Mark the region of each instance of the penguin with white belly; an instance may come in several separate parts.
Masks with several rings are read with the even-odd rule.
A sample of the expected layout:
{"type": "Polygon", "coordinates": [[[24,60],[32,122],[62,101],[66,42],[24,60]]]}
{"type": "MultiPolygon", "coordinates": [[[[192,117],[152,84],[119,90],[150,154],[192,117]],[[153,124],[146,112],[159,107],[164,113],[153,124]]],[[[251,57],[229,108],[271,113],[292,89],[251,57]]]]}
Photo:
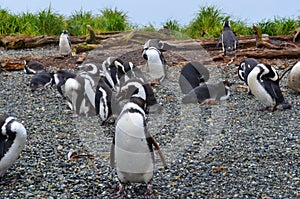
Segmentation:
{"type": "Polygon", "coordinates": [[[70,56],[72,54],[71,43],[68,35],[68,31],[67,30],[63,30],[63,31],[60,36],[59,43],[59,54],[63,56],[70,56]]]}
{"type": "Polygon", "coordinates": [[[26,143],[26,138],[27,136],[25,127],[13,117],[7,116],[8,115],[3,115],[1,116],[0,117],[0,177],[2,177],[7,170],[8,169],[14,164],[24,148],[26,143]]]}
{"type": "Polygon", "coordinates": [[[266,106],[265,108],[261,109],[261,110],[269,112],[275,111],[277,109],[287,109],[291,108],[291,104],[285,101],[284,97],[280,89],[279,82],[279,77],[277,71],[272,66],[263,64],[257,64],[252,70],[249,74],[247,79],[248,83],[248,85],[252,94],[262,103],[266,106]]]}
{"type": "Polygon", "coordinates": [[[124,191],[124,185],[127,183],[147,183],[147,194],[152,194],[151,186],[149,183],[153,177],[154,167],[154,148],[159,151],[159,154],[165,167],[166,165],[163,154],[161,152],[158,145],[155,140],[147,130],[145,115],[146,91],[141,82],[137,80],[136,83],[129,84],[126,86],[122,87],[122,92],[130,92],[131,96],[129,102],[125,104],[115,123],[115,134],[114,136],[110,154],[110,161],[112,167],[116,168],[118,177],[121,183],[120,189],[118,193],[119,194],[124,191]]]}
{"type": "Polygon", "coordinates": [[[143,58],[147,60],[148,70],[149,68],[150,79],[152,84],[160,84],[165,78],[167,74],[167,64],[165,59],[161,51],[154,47],[149,47],[148,49],[144,49],[142,54],[143,58]]]}
{"type": "Polygon", "coordinates": [[[62,69],[61,69],[57,71],[53,74],[54,79],[54,83],[56,86],[58,91],[61,96],[65,96],[63,94],[62,87],[69,78],[75,78],[76,76],[77,75],[69,71],[62,69]]]}
{"type": "Polygon", "coordinates": [[[96,115],[98,115],[100,119],[101,125],[103,125],[107,122],[108,123],[114,123],[114,116],[119,114],[121,110],[121,108],[118,102],[117,101],[115,94],[109,84],[104,74],[102,74],[96,88],[95,99],[95,107],[96,115]]]}

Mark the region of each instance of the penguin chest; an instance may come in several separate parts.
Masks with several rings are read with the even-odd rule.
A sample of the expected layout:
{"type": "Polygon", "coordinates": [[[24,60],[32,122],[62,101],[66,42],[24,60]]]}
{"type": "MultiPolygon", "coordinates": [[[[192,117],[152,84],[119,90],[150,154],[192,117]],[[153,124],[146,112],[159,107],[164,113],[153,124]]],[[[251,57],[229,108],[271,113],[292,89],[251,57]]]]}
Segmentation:
{"type": "Polygon", "coordinates": [[[248,85],[253,95],[262,103],[266,106],[269,107],[273,107],[276,105],[276,101],[275,100],[269,93],[265,88],[264,85],[265,82],[263,80],[259,80],[254,76],[250,73],[248,77],[248,85]]]}
{"type": "Polygon", "coordinates": [[[150,150],[146,139],[144,123],[142,115],[138,114],[130,113],[131,114],[126,114],[119,118],[116,125],[115,140],[115,159],[117,171],[119,177],[122,182],[149,182],[153,175],[154,165],[153,154],[150,150]]]}
{"type": "Polygon", "coordinates": [[[292,89],[297,92],[300,92],[300,62],[298,62],[292,69],[289,74],[287,83],[288,87],[292,89]]]}
{"type": "Polygon", "coordinates": [[[166,75],[165,70],[165,66],[160,62],[153,61],[155,62],[148,61],[148,63],[149,73],[152,80],[161,79],[163,79],[166,75]]]}

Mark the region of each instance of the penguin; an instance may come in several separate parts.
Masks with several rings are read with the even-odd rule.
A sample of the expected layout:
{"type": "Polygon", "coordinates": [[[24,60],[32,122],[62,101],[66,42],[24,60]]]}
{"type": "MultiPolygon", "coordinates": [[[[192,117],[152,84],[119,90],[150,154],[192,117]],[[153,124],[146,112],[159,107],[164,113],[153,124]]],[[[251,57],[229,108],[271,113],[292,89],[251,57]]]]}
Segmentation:
{"type": "Polygon", "coordinates": [[[209,78],[209,70],[199,62],[197,61],[193,61],[188,63],[182,67],[179,79],[179,85],[181,90],[183,94],[186,94],[196,87],[197,87],[202,83],[207,82],[209,78]]]}
{"type": "Polygon", "coordinates": [[[1,115],[0,118],[0,172],[0,177],[2,177],[9,168],[15,163],[25,146],[26,142],[27,135],[25,127],[13,117],[6,115],[1,115]]]}
{"type": "Polygon", "coordinates": [[[123,87],[124,91],[130,91],[131,96],[129,102],[126,103],[116,121],[115,126],[115,133],[114,135],[110,153],[110,162],[112,167],[116,169],[118,178],[121,184],[118,194],[122,192],[126,183],[143,183],[147,184],[147,193],[152,193],[150,182],[153,177],[154,169],[154,149],[158,150],[164,166],[166,169],[166,163],[163,155],[161,152],[157,143],[151,134],[147,131],[147,127],[145,114],[146,92],[142,84],[140,83],[134,83],[127,87],[123,87]]]}
{"type": "Polygon", "coordinates": [[[93,116],[96,115],[95,108],[95,95],[97,84],[100,78],[100,71],[99,67],[95,64],[91,63],[87,63],[78,67],[79,71],[75,78],[68,78],[65,84],[65,95],[67,103],[71,110],[75,111],[75,115],[93,116]]]}
{"type": "Polygon", "coordinates": [[[226,81],[221,81],[217,83],[205,83],[201,84],[197,87],[196,87],[187,94],[182,98],[182,103],[187,104],[189,103],[214,104],[218,101],[227,99],[229,97],[230,93],[229,87],[230,85],[231,84],[226,81]]]}
{"type": "Polygon", "coordinates": [[[102,74],[96,88],[95,101],[95,111],[97,116],[98,114],[101,122],[101,125],[103,125],[107,122],[112,124],[114,122],[114,118],[112,116],[120,114],[121,108],[118,102],[117,102],[115,94],[112,89],[108,84],[106,78],[104,74],[102,74]]]}
{"type": "Polygon", "coordinates": [[[131,62],[123,62],[123,61],[119,59],[115,59],[109,67],[109,73],[114,85],[114,91],[119,92],[120,86],[121,88],[123,84],[130,79],[135,78],[139,79],[144,83],[146,91],[147,91],[147,102],[146,113],[158,113],[162,111],[162,106],[158,103],[152,88],[143,74],[143,73],[139,68],[135,67],[133,63],[131,62]]]}
{"type": "Polygon", "coordinates": [[[41,62],[35,61],[24,60],[24,73],[29,74],[35,74],[42,71],[45,71],[45,67],[41,62]]]}
{"type": "Polygon", "coordinates": [[[288,76],[287,81],[287,86],[298,93],[300,93],[300,61],[298,61],[292,68],[288,76]]]}
{"type": "Polygon", "coordinates": [[[221,40],[222,40],[222,47],[224,55],[225,57],[226,55],[226,51],[231,52],[235,50],[236,50],[237,44],[239,47],[239,42],[235,35],[230,28],[230,23],[227,19],[224,23],[224,26],[222,32],[217,41],[216,47],[218,47],[221,40]]]}
{"type": "Polygon", "coordinates": [[[60,36],[59,43],[59,54],[63,56],[70,56],[72,52],[70,38],[69,40],[68,32],[67,30],[63,30],[60,36]]]}
{"type": "Polygon", "coordinates": [[[55,84],[59,93],[63,98],[64,96],[62,91],[62,87],[69,78],[75,78],[76,76],[77,75],[69,71],[62,69],[61,69],[57,71],[53,74],[54,79],[53,83],[55,84]]]}
{"type": "Polygon", "coordinates": [[[40,88],[44,88],[50,85],[52,85],[53,80],[53,76],[49,73],[45,71],[41,71],[43,72],[36,73],[31,79],[30,84],[30,88],[32,92],[33,92],[40,88]]]}
{"type": "Polygon", "coordinates": [[[150,76],[150,79],[153,84],[160,84],[165,78],[167,74],[167,64],[165,59],[161,51],[154,47],[149,47],[148,49],[144,49],[142,55],[145,60],[147,60],[147,63],[150,76]]]}
{"type": "Polygon", "coordinates": [[[262,110],[267,112],[271,112],[276,110],[277,109],[287,109],[291,108],[291,104],[285,101],[284,97],[280,89],[279,82],[279,76],[275,68],[269,65],[262,64],[260,63],[255,66],[249,74],[247,79],[249,88],[251,92],[260,102],[266,106],[265,108],[261,109],[262,110]]]}
{"type": "Polygon", "coordinates": [[[242,60],[238,68],[238,75],[241,80],[245,82],[246,85],[248,85],[247,80],[247,78],[252,69],[258,64],[260,63],[255,59],[253,58],[247,58],[243,60],[242,60]]]}
{"type": "MultiPolygon", "coordinates": [[[[238,68],[238,75],[241,80],[244,81],[245,85],[248,86],[248,82],[247,79],[249,74],[254,67],[258,64],[260,63],[255,59],[253,58],[247,58],[243,60],[242,60],[238,68]]],[[[248,88],[248,94],[251,94],[249,87],[248,88]]]]}

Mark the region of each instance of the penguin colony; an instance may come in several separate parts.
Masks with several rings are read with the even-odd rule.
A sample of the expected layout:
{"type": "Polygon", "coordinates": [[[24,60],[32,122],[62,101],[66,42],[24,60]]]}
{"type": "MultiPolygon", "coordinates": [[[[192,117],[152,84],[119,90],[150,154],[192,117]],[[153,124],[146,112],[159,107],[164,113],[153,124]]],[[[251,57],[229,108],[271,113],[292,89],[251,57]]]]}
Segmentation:
{"type": "MultiPolygon", "coordinates": [[[[147,61],[150,83],[143,72],[131,62],[126,62],[114,57],[109,57],[102,63],[86,63],[78,67],[78,74],[62,69],[52,73],[47,72],[45,67],[41,62],[25,60],[24,65],[24,73],[33,75],[29,85],[32,92],[48,86],[56,86],[59,94],[67,103],[70,109],[74,110],[74,116],[98,116],[100,125],[112,124],[116,127],[110,151],[110,165],[117,170],[117,175],[121,185],[117,194],[125,194],[125,183],[145,183],[147,187],[147,195],[152,193],[150,182],[153,177],[155,163],[154,158],[154,150],[157,150],[165,168],[167,168],[166,162],[158,144],[147,129],[146,114],[159,113],[162,108],[156,99],[151,86],[153,82],[159,84],[167,78],[167,63],[160,49],[165,44],[161,40],[155,39],[146,42],[141,56],[147,61]],[[121,100],[126,100],[125,106],[120,104],[121,100]]],[[[274,67],[259,62],[252,58],[246,58],[239,65],[237,71],[239,78],[248,86],[249,90],[264,106],[263,111],[274,111],[278,109],[290,109],[292,105],[285,101],[279,85],[279,76],[274,67]]],[[[216,103],[229,97],[231,84],[227,81],[221,81],[216,83],[208,82],[210,77],[208,69],[198,61],[190,61],[182,68],[178,83],[183,95],[182,103],[216,103]]],[[[17,159],[26,143],[26,128],[12,116],[2,115],[0,119],[0,176],[4,175],[17,159]]],[[[217,46],[221,39],[224,54],[235,50],[238,42],[230,28],[227,20],[221,35],[218,40],[217,46]]],[[[299,74],[300,63],[298,62],[291,71],[288,80],[289,87],[300,93],[299,74]]],[[[65,29],[60,36],[59,47],[59,53],[64,56],[71,55],[71,46],[67,32],[65,29]]]]}

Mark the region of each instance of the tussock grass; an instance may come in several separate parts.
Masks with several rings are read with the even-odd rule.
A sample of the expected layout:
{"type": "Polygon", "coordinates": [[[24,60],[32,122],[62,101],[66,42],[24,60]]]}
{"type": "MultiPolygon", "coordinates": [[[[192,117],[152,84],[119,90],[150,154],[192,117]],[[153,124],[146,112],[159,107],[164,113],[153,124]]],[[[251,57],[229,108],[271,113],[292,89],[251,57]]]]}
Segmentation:
{"type": "MultiPolygon", "coordinates": [[[[116,8],[107,8],[94,15],[92,12],[82,10],[76,11],[70,16],[64,16],[57,13],[49,6],[49,7],[36,13],[23,13],[18,15],[10,13],[9,11],[0,8],[0,34],[8,34],[12,35],[17,34],[36,36],[37,35],[59,35],[63,29],[67,29],[70,35],[80,36],[89,34],[86,25],[91,25],[96,32],[119,31],[123,31],[135,29],[139,29],[151,31],[157,31],[156,27],[151,24],[146,25],[141,28],[135,27],[129,23],[127,13],[119,10],[116,8]]],[[[200,8],[188,25],[183,26],[175,19],[169,19],[161,25],[169,30],[175,37],[180,38],[184,35],[193,38],[207,38],[218,37],[220,34],[225,20],[230,20],[231,24],[231,28],[236,35],[253,35],[252,28],[243,21],[241,20],[234,20],[220,9],[215,6],[205,6],[200,8]]],[[[275,17],[272,19],[262,21],[256,24],[261,29],[263,33],[271,35],[287,35],[292,33],[296,28],[300,26],[300,16],[295,19],[289,18],[281,18],[275,17]]]]}

